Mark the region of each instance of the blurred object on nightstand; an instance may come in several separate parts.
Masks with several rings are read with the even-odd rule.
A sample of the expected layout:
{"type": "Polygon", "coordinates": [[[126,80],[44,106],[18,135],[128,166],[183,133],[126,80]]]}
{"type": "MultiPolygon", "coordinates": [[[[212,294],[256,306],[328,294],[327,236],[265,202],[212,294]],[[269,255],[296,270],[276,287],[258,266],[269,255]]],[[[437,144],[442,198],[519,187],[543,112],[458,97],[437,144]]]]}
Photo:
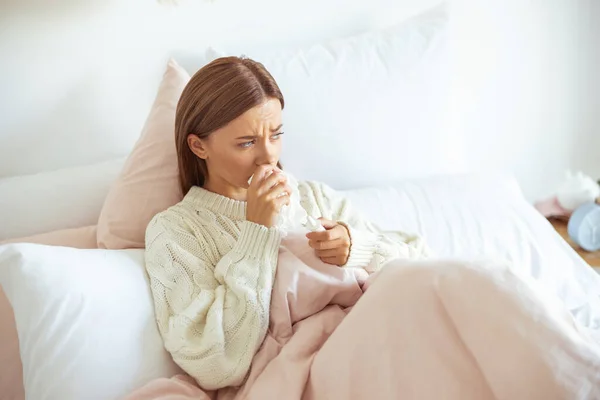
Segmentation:
{"type": "Polygon", "coordinates": [[[548,218],[560,218],[568,220],[573,212],[582,205],[591,202],[600,197],[600,183],[595,181],[590,176],[583,174],[580,170],[575,173],[567,171],[565,178],[558,188],[555,194],[551,197],[534,203],[534,207],[543,215],[548,218]]]}
{"type": "Polygon", "coordinates": [[[568,222],[568,233],[570,238],[583,249],[589,252],[593,252],[600,251],[600,204],[594,201],[582,205],[573,212],[568,222]]]}
{"type": "Polygon", "coordinates": [[[568,232],[568,222],[563,219],[551,218],[549,220],[555,229],[574,250],[591,266],[595,268],[600,268],[600,251],[592,252],[588,252],[581,248],[575,243],[570,239],[568,232]]]}

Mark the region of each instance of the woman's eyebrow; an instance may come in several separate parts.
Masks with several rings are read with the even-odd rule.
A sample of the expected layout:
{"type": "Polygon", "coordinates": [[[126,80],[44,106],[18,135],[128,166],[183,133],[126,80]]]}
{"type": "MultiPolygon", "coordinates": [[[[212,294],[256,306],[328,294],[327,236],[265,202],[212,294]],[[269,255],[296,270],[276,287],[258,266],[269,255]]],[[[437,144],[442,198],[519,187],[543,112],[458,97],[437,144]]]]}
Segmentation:
{"type": "Polygon", "coordinates": [[[237,137],[236,140],[250,140],[254,139],[258,137],[257,135],[246,135],[248,136],[237,137]]]}
{"type": "MultiPolygon", "coordinates": [[[[247,136],[237,137],[236,140],[250,140],[254,139],[258,137],[258,135],[245,135],[247,136]]],[[[271,129],[271,132],[274,133],[278,132],[283,126],[283,124],[280,124],[279,126],[273,129],[271,129]]]]}

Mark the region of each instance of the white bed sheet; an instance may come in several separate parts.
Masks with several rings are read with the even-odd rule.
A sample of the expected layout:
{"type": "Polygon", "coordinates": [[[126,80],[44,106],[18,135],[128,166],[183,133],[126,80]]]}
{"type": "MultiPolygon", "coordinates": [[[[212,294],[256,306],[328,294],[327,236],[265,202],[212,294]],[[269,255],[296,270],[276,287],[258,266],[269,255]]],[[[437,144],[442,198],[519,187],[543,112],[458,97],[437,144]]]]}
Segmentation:
{"type": "Polygon", "coordinates": [[[539,214],[524,198],[516,181],[510,177],[470,175],[466,176],[435,177],[410,181],[394,186],[356,190],[346,192],[356,208],[360,209],[365,215],[384,229],[397,229],[423,235],[436,256],[471,259],[480,258],[502,259],[510,262],[513,267],[529,273],[551,291],[562,299],[578,321],[588,328],[600,332],[600,276],[567,244],[546,219],[539,214]]]}

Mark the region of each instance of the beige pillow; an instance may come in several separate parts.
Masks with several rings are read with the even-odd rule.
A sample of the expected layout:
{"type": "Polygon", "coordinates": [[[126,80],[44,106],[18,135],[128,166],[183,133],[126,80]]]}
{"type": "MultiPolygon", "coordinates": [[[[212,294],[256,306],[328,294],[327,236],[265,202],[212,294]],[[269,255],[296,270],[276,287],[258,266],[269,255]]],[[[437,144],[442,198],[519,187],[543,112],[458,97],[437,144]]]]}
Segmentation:
{"type": "Polygon", "coordinates": [[[146,226],[154,215],[179,202],[183,198],[179,185],[177,159],[174,136],[174,126],[176,106],[180,96],[191,76],[173,60],[169,61],[154,103],[139,138],[127,160],[119,176],[109,191],[102,209],[97,226],[97,243],[99,248],[114,249],[143,248],[146,226]]]}

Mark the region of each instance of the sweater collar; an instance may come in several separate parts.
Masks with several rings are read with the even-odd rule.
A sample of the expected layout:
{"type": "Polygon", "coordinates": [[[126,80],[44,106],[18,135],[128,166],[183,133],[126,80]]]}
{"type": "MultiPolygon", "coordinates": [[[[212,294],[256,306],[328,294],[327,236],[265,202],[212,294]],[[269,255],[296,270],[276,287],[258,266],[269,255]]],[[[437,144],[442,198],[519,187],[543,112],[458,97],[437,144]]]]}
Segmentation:
{"type": "Polygon", "coordinates": [[[191,205],[196,209],[208,209],[215,213],[224,215],[232,219],[241,220],[246,220],[246,202],[232,199],[210,191],[198,186],[193,186],[185,196],[184,201],[191,205]]]}

